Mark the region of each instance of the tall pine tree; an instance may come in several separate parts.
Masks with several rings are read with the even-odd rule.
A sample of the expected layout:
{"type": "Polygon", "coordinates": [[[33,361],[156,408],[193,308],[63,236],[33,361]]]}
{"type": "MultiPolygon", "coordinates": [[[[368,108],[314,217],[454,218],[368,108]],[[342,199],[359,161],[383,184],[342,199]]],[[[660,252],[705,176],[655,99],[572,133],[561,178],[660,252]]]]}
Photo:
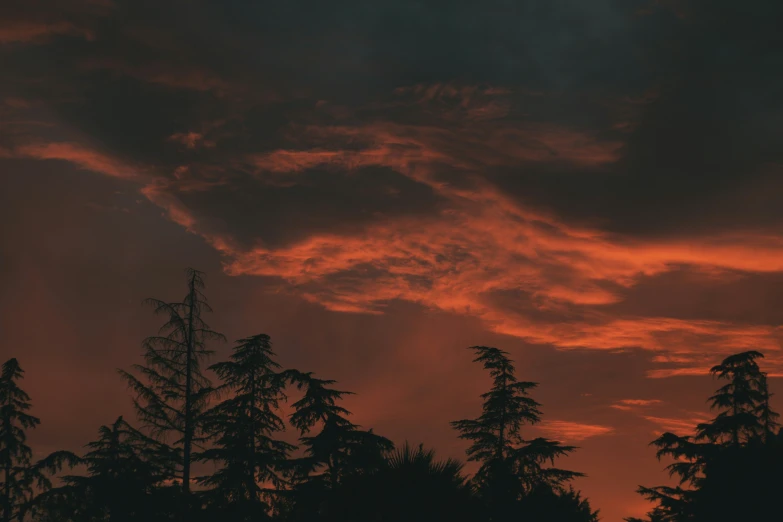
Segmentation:
{"type": "Polygon", "coordinates": [[[205,429],[214,441],[213,446],[199,455],[200,459],[216,462],[221,466],[213,475],[200,478],[201,483],[210,488],[207,495],[212,506],[221,511],[224,521],[243,522],[254,520],[270,520],[271,493],[285,486],[283,475],[290,452],[296,447],[274,437],[285,429],[285,424],[280,415],[280,404],[286,397],[284,391],[288,375],[275,360],[269,336],[260,334],[239,340],[229,361],[216,363],[210,367],[223,381],[222,391],[230,396],[206,414],[205,429]]]}
{"type": "Polygon", "coordinates": [[[475,346],[470,348],[478,354],[473,361],[481,363],[493,379],[492,389],[481,396],[484,400],[482,415],[475,419],[469,419],[452,422],[452,426],[460,432],[460,438],[472,441],[467,451],[469,460],[482,463],[475,479],[480,492],[486,503],[492,520],[504,520],[518,511],[520,499],[541,488],[556,489],[582,474],[545,466],[559,456],[566,455],[576,448],[542,438],[524,440],[521,432],[522,426],[535,424],[540,421],[540,404],[528,396],[528,391],[536,387],[537,383],[517,381],[513,362],[505,351],[491,347],[475,346]]]}
{"type": "Polygon", "coordinates": [[[779,471],[783,463],[783,438],[777,422],[778,414],[771,409],[766,373],[760,370],[757,361],[764,356],[756,351],[748,351],[727,357],[709,371],[714,377],[726,381],[709,399],[710,407],[719,413],[710,421],[697,425],[695,436],[681,436],[666,432],[653,442],[659,459],[665,456],[673,457],[674,462],[667,467],[671,475],[679,479],[677,486],[640,487],[638,492],[658,505],[649,514],[649,520],[671,522],[689,521],[698,522],[717,522],[739,520],[760,520],[775,506],[777,494],[783,486],[779,471]]]}
{"type": "Polygon", "coordinates": [[[729,381],[709,399],[711,409],[721,410],[711,422],[700,424],[697,428],[698,432],[697,440],[706,440],[713,443],[728,443],[738,445],[762,434],[771,427],[764,424],[774,423],[774,415],[769,409],[769,396],[766,384],[766,377],[760,369],[755,359],[763,358],[763,354],[756,351],[748,351],[725,358],[720,364],[713,367],[710,371],[716,378],[729,381]]]}
{"type": "Polygon", "coordinates": [[[314,378],[311,373],[299,373],[293,377],[299,389],[305,389],[304,396],[293,405],[295,410],[290,419],[292,425],[300,431],[300,443],[305,455],[293,462],[297,508],[293,520],[316,520],[323,516],[328,519],[328,514],[321,513],[326,494],[340,485],[345,477],[363,473],[370,473],[383,465],[384,453],[393,449],[392,441],[363,429],[346,419],[350,412],[338,404],[342,398],[351,393],[330,388],[336,381],[314,378]],[[317,428],[321,428],[316,434],[311,435],[317,428]]]}
{"type": "Polygon", "coordinates": [[[202,317],[203,313],[212,311],[203,292],[204,286],[203,272],[188,268],[186,272],[188,291],[182,302],[169,302],[151,298],[144,302],[153,306],[156,314],[164,315],[167,319],[157,336],[148,337],[143,343],[145,364],[133,366],[139,376],[123,371],[119,371],[136,395],[134,402],[139,418],[154,435],[160,437],[173,437],[172,445],[181,450],[178,460],[182,491],[187,499],[191,488],[191,472],[194,445],[203,440],[202,421],[212,389],[209,379],[203,374],[202,363],[213,352],[206,347],[207,341],[225,340],[223,335],[211,329],[202,317]]]}
{"type": "Polygon", "coordinates": [[[50,489],[52,484],[49,474],[59,471],[63,465],[79,463],[79,459],[74,454],[64,451],[56,452],[38,461],[33,462],[33,451],[26,443],[26,431],[40,425],[40,420],[28,413],[31,407],[29,395],[20,388],[17,381],[23,378],[24,372],[16,359],[12,358],[3,364],[0,373],[0,470],[0,489],[2,493],[2,501],[0,505],[0,521],[7,522],[14,520],[22,521],[34,502],[36,494],[50,489]]]}

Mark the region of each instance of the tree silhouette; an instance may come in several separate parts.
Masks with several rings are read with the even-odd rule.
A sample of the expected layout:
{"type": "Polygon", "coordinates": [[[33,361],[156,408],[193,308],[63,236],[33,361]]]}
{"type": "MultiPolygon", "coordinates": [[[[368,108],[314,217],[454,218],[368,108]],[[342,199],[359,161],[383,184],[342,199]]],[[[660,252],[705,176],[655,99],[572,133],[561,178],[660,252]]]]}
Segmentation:
{"type": "Polygon", "coordinates": [[[72,475],[63,477],[63,485],[46,493],[37,511],[40,519],[47,520],[86,522],[131,522],[139,520],[152,521],[168,520],[176,511],[170,483],[176,472],[173,464],[176,460],[171,448],[145,435],[128,424],[123,418],[119,417],[112,425],[100,427],[98,440],[88,443],[89,450],[81,459],[81,464],[87,467],[87,475],[80,476],[72,475]]]}
{"type": "Polygon", "coordinates": [[[283,431],[286,425],[279,415],[280,402],[286,398],[284,391],[289,372],[280,371],[280,366],[275,360],[269,336],[260,334],[239,340],[229,361],[216,363],[210,367],[224,382],[221,390],[231,395],[205,415],[205,430],[215,442],[214,446],[201,453],[198,458],[221,463],[221,468],[210,476],[200,478],[199,482],[210,488],[208,496],[214,508],[221,510],[223,519],[232,521],[269,520],[271,507],[266,500],[270,492],[286,486],[282,475],[291,452],[296,446],[274,438],[275,433],[283,431]]]}
{"type": "Polygon", "coordinates": [[[156,314],[164,315],[167,319],[157,336],[149,337],[143,341],[145,365],[133,365],[139,377],[124,371],[119,371],[136,394],[134,405],[141,421],[156,437],[174,436],[173,445],[182,451],[177,461],[181,472],[181,486],[187,503],[191,487],[191,467],[193,459],[193,445],[203,441],[202,419],[211,391],[210,382],[201,371],[201,363],[214,352],[206,348],[206,342],[212,340],[225,340],[223,336],[210,328],[202,318],[202,313],[211,311],[203,292],[204,284],[203,273],[193,269],[187,269],[188,292],[182,302],[168,302],[156,299],[149,299],[144,302],[153,306],[156,314]]]}
{"type": "MultiPolygon", "coordinates": [[[[538,384],[517,380],[513,362],[505,351],[485,346],[470,347],[492,380],[479,417],[450,423],[469,444],[467,458],[480,464],[477,473],[468,480],[459,461],[436,459],[434,451],[406,444],[396,452],[391,441],[351,422],[341,400],[350,393],[333,388],[335,382],[279,366],[268,335],[260,334],[237,340],[229,359],[209,366],[221,383],[215,388],[201,369],[211,352],[206,343],[225,338],[207,325],[202,315],[211,310],[205,298],[203,273],[187,269],[187,294],[181,302],[146,299],[166,319],[158,334],[143,341],[145,363],[120,373],[134,394],[133,401],[141,426],[137,429],[120,417],[98,430],[98,439],[87,444],[84,457],[61,451],[33,463],[33,451],[26,443],[26,431],[40,424],[30,413],[30,398],[16,383],[24,375],[15,358],[2,365],[0,384],[0,522],[264,522],[417,522],[447,520],[454,522],[596,522],[598,513],[568,482],[583,474],[555,467],[555,460],[577,449],[546,438],[523,438],[523,428],[541,421],[540,404],[528,395],[538,384]],[[281,439],[285,426],[282,404],[292,383],[301,393],[288,420],[298,432],[300,448],[281,439]],[[66,475],[55,488],[51,476],[65,465],[79,466],[83,473],[66,475]],[[197,462],[215,464],[213,473],[192,479],[191,468],[197,462]],[[212,397],[222,399],[210,408],[212,397]]],[[[699,425],[694,438],[665,434],[655,441],[659,457],[670,454],[678,460],[668,468],[682,480],[676,487],[641,488],[640,492],[659,503],[649,516],[652,522],[722,522],[730,520],[758,520],[782,486],[778,471],[783,468],[783,434],[771,406],[767,377],[758,367],[759,352],[748,352],[724,359],[711,373],[726,382],[709,400],[718,413],[713,421],[699,425]]]]}
{"type": "Polygon", "coordinates": [[[295,519],[311,520],[320,515],[326,492],[337,487],[346,477],[373,472],[382,465],[384,452],[393,449],[393,444],[386,438],[364,430],[347,419],[350,412],[336,403],[350,393],[329,388],[336,381],[317,379],[310,373],[299,373],[292,377],[300,390],[305,389],[304,396],[293,405],[295,410],[290,419],[292,425],[300,431],[300,443],[304,450],[305,456],[292,462],[297,506],[295,519]],[[321,430],[316,435],[308,435],[319,425],[321,430]]]}
{"type": "Polygon", "coordinates": [[[778,420],[780,416],[777,412],[774,412],[771,408],[770,400],[773,395],[769,391],[767,375],[762,372],[758,380],[758,388],[761,398],[754,411],[760,422],[764,440],[770,440],[780,428],[778,420]]]}
{"type": "Polygon", "coordinates": [[[482,463],[475,478],[479,491],[487,504],[491,520],[504,520],[519,511],[519,499],[540,488],[558,489],[570,480],[583,474],[546,466],[560,456],[566,455],[576,448],[543,438],[524,440],[521,433],[522,426],[539,422],[541,414],[540,404],[528,396],[528,391],[536,387],[537,383],[517,381],[513,363],[506,352],[493,347],[476,346],[469,348],[478,354],[473,362],[480,362],[494,380],[490,390],[482,395],[484,401],[482,415],[475,419],[452,421],[452,426],[460,432],[460,438],[472,441],[467,451],[469,460],[482,463]]]}
{"type": "Polygon", "coordinates": [[[568,489],[539,486],[526,494],[520,501],[520,512],[524,514],[524,520],[536,521],[579,522],[598,522],[598,511],[593,511],[588,500],[582,497],[580,493],[569,487],[568,489]]]}
{"type": "Polygon", "coordinates": [[[775,414],[769,410],[769,397],[766,388],[766,377],[760,370],[756,360],[764,355],[756,351],[748,351],[725,358],[720,364],[713,367],[710,371],[713,376],[730,381],[716,392],[709,400],[711,409],[722,410],[712,421],[697,426],[697,440],[706,440],[713,443],[729,443],[737,445],[763,433],[772,426],[765,426],[759,413],[766,406],[767,410],[764,416],[769,424],[775,414]]]}
{"type": "Polygon", "coordinates": [[[401,521],[416,522],[429,522],[439,520],[448,520],[454,522],[476,522],[481,519],[480,507],[472,489],[462,472],[463,464],[451,459],[437,461],[434,450],[426,450],[420,445],[414,449],[406,443],[403,447],[388,454],[379,468],[369,473],[347,477],[343,483],[328,495],[326,512],[330,515],[325,520],[336,522],[397,522],[401,521]]]}
{"type": "Polygon", "coordinates": [[[20,388],[17,381],[23,378],[24,372],[16,359],[12,358],[4,363],[0,372],[0,469],[2,469],[2,489],[1,522],[10,522],[15,519],[21,522],[32,507],[37,493],[50,489],[53,485],[48,475],[58,471],[64,466],[78,463],[79,458],[70,452],[62,451],[53,453],[41,460],[33,462],[33,451],[26,443],[26,431],[40,425],[40,419],[27,413],[31,407],[29,395],[20,388]]]}
{"type": "Polygon", "coordinates": [[[778,414],[771,410],[766,374],[760,370],[756,360],[764,357],[758,351],[749,351],[727,357],[709,371],[715,378],[728,381],[709,398],[710,407],[719,412],[711,421],[697,425],[695,436],[691,437],[665,433],[653,442],[659,459],[665,456],[672,457],[676,461],[666,467],[671,475],[679,478],[678,486],[639,487],[639,493],[658,504],[649,515],[651,521],[676,522],[686,521],[703,522],[717,522],[735,520],[759,520],[778,509],[776,495],[783,485],[779,471],[783,465],[783,436],[779,430],[776,434],[778,414]]]}

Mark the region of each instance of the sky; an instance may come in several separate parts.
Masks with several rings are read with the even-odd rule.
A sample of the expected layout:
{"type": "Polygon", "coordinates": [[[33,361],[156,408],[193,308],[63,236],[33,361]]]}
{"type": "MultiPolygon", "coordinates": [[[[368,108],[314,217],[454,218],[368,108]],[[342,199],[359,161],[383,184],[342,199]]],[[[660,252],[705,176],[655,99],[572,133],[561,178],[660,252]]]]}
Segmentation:
{"type": "MultiPolygon", "coordinates": [[[[185,294],[184,267],[206,271],[212,326],[233,340],[262,332],[271,335],[282,364],[338,380],[342,388],[357,392],[345,401],[355,421],[395,440],[432,445],[444,457],[464,454],[448,421],[477,416],[488,380],[465,347],[488,344],[510,352],[521,378],[541,383],[533,395],[543,406],[543,422],[525,433],[565,441],[581,448],[560,465],[588,474],[576,483],[608,522],[643,513],[648,506],[635,492],[636,486],[665,483],[666,475],[648,443],[663,431],[685,432],[710,415],[705,400],[716,385],[706,371],[728,354],[755,348],[766,354],[764,369],[783,377],[780,324],[783,313],[783,133],[783,37],[778,29],[783,3],[777,1],[673,0],[296,1],[270,2],[183,0],[13,0],[0,6],[0,357],[18,357],[41,424],[31,438],[38,451],[79,448],[119,414],[132,415],[129,394],[115,370],[141,361],[141,341],[160,326],[143,298],[179,299],[185,294]]],[[[214,346],[221,358],[230,352],[229,344],[214,346]]]]}

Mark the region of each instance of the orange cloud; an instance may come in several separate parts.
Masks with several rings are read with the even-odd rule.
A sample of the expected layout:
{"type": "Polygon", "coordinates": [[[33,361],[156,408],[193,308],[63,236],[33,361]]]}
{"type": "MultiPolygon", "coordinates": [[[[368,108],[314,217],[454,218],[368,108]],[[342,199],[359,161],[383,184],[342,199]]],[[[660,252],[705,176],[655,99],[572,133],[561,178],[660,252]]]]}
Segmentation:
{"type": "MultiPolygon", "coordinates": [[[[633,287],[639,277],[664,273],[682,264],[754,271],[783,271],[783,244],[779,238],[758,236],[701,238],[687,245],[681,241],[649,243],[622,241],[598,231],[566,225],[551,217],[523,209],[489,186],[468,190],[435,185],[438,191],[454,203],[449,209],[428,218],[400,218],[366,227],[362,233],[351,235],[317,234],[291,245],[275,248],[258,247],[247,249],[236,247],[231,239],[201,231],[198,218],[176,198],[176,187],[144,193],[168,211],[172,219],[194,232],[199,233],[226,256],[225,270],[230,274],[280,277],[299,290],[303,297],[335,311],[379,313],[389,300],[405,300],[444,310],[479,316],[491,330],[562,348],[611,349],[637,347],[664,353],[680,353],[679,366],[694,364],[682,354],[713,352],[725,353],[743,349],[778,350],[781,330],[772,326],[660,317],[618,317],[603,310],[602,306],[622,301],[620,289],[633,287]],[[560,313],[575,305],[583,312],[566,321],[541,321],[530,317],[530,310],[516,309],[518,300],[500,301],[493,296],[511,291],[524,293],[536,313],[560,313]],[[361,275],[367,267],[373,267],[372,277],[361,275]]],[[[651,378],[692,372],[682,367],[652,371],[651,378]]]]}
{"type": "Polygon", "coordinates": [[[664,352],[680,350],[687,353],[702,349],[725,351],[750,348],[777,350],[780,330],[769,326],[654,317],[619,318],[605,314],[599,306],[622,300],[616,289],[632,287],[639,276],[665,272],[680,264],[713,265],[744,270],[775,271],[783,270],[783,247],[778,239],[769,237],[765,247],[762,238],[742,238],[706,241],[686,247],[678,243],[653,245],[620,243],[596,231],[577,229],[513,206],[496,194],[478,192],[459,194],[461,205],[427,220],[399,220],[369,227],[361,236],[317,235],[291,246],[275,249],[227,250],[227,271],[232,274],[251,274],[280,277],[301,288],[309,288],[305,296],[333,310],[377,311],[384,301],[403,299],[450,311],[479,316],[495,331],[565,348],[583,347],[609,349],[634,346],[664,352]],[[593,306],[584,318],[550,323],[536,321],[492,300],[492,293],[512,290],[527,293],[539,311],[557,311],[570,305],[593,306]],[[377,269],[372,278],[363,278],[355,272],[365,265],[377,269]]]}
{"type": "Polygon", "coordinates": [[[564,442],[578,442],[588,438],[610,434],[614,432],[614,428],[606,426],[587,424],[575,422],[554,420],[552,421],[544,421],[537,426],[538,429],[546,433],[548,437],[564,442]]]}
{"type": "Polygon", "coordinates": [[[698,424],[708,421],[710,417],[704,414],[696,414],[687,418],[678,418],[647,416],[643,416],[644,419],[657,425],[661,429],[655,431],[656,435],[660,435],[664,432],[670,432],[679,435],[684,436],[693,434],[698,424]]]}
{"type": "MultiPolygon", "coordinates": [[[[228,274],[278,277],[306,299],[334,311],[380,313],[388,301],[403,300],[446,311],[479,317],[492,331],[562,348],[616,349],[634,347],[655,351],[663,367],[649,372],[649,378],[703,374],[712,362],[694,356],[750,349],[778,352],[782,330],[770,325],[618,314],[616,306],[641,278],[663,274],[687,265],[718,274],[725,270],[748,272],[783,272],[783,237],[750,233],[681,239],[631,239],[572,224],[520,204],[480,177],[482,169],[495,166],[514,167],[530,162],[566,161],[579,164],[600,164],[616,160],[620,145],[575,130],[540,124],[492,124],[472,121],[463,125],[402,125],[385,121],[357,127],[337,126],[292,127],[290,138],[307,144],[296,149],[284,149],[248,156],[255,182],[296,184],[300,172],[320,166],[342,172],[369,166],[384,166],[428,186],[447,204],[428,217],[401,217],[368,223],[348,234],[321,232],[278,247],[238,245],[229,233],[218,234],[203,225],[197,212],[185,204],[182,195],[190,191],[206,192],[228,180],[193,177],[186,166],[179,167],[171,178],[143,179],[142,194],[166,211],[170,219],[202,237],[225,256],[225,269],[228,274]],[[475,174],[467,184],[449,184],[435,174],[444,167],[475,174]]],[[[69,161],[81,167],[116,177],[133,178],[137,171],[114,158],[74,144],[54,143],[21,147],[17,152],[25,156],[69,161]]],[[[418,90],[425,99],[449,95],[463,101],[478,95],[478,90],[448,90],[441,86],[433,92],[418,90]]],[[[196,148],[203,141],[201,132],[174,134],[170,139],[196,148]]],[[[783,368],[783,360],[769,358],[773,372],[783,368]]]]}
{"type": "MultiPolygon", "coordinates": [[[[381,313],[386,302],[403,299],[443,310],[480,317],[492,331],[563,348],[611,349],[637,347],[663,353],[728,352],[743,349],[779,350],[780,329],[769,326],[658,317],[618,317],[603,310],[604,306],[622,301],[621,289],[633,287],[639,277],[664,273],[682,264],[752,271],[783,271],[783,240],[767,236],[720,237],[668,242],[641,242],[615,238],[600,231],[565,224],[552,217],[521,207],[488,184],[462,189],[432,182],[433,189],[452,203],[449,208],[428,218],[399,218],[370,225],[357,235],[319,234],[280,248],[255,247],[248,249],[237,246],[232,238],[205,231],[193,211],[182,202],[177,193],[192,190],[207,191],[219,181],[190,178],[184,166],[172,180],[158,179],[141,189],[149,199],[167,211],[170,218],[195,234],[201,234],[215,248],[225,254],[228,274],[274,276],[286,281],[306,299],[335,311],[381,313]],[[560,314],[575,306],[581,311],[567,320],[542,321],[530,316],[531,312],[560,314]],[[520,308],[519,299],[498,299],[505,292],[519,292],[533,309],[520,308]],[[373,276],[362,276],[365,267],[373,267],[373,276]]],[[[427,171],[416,167],[427,154],[417,151],[412,158],[389,155],[385,151],[375,156],[310,152],[303,156],[267,155],[266,159],[288,172],[331,160],[343,168],[369,161],[396,161],[401,171],[428,183],[427,171]]],[[[18,152],[29,157],[70,161],[83,168],[122,178],[133,177],[137,171],[113,158],[71,143],[23,146],[18,152]]],[[[705,373],[705,364],[681,356],[675,367],[652,370],[650,377],[705,373]]]]}
{"type": "Polygon", "coordinates": [[[437,163],[465,169],[473,169],[491,166],[513,166],[525,162],[539,162],[562,161],[586,165],[610,163],[617,160],[622,143],[613,141],[602,141],[588,133],[546,124],[520,124],[472,122],[449,127],[403,125],[386,122],[357,127],[333,126],[324,127],[310,126],[303,128],[301,138],[312,144],[309,148],[298,150],[283,150],[252,156],[251,162],[262,170],[277,172],[295,172],[321,165],[331,165],[349,168],[376,165],[400,169],[437,163]],[[364,146],[347,148],[342,145],[349,142],[364,146]]]}
{"type": "Polygon", "coordinates": [[[407,161],[401,159],[395,160],[393,149],[386,147],[379,147],[359,152],[321,150],[298,151],[292,150],[279,150],[269,153],[252,157],[252,163],[261,170],[279,173],[284,172],[299,172],[321,166],[331,166],[352,169],[373,165],[381,165],[388,166],[393,163],[398,167],[407,166],[407,161]]]}
{"type": "Polygon", "coordinates": [[[202,133],[190,131],[192,132],[180,133],[176,133],[170,136],[169,140],[180,144],[189,149],[195,149],[201,147],[210,148],[215,146],[215,142],[210,140],[205,139],[205,137],[202,133]]]}
{"type": "Polygon", "coordinates": [[[44,160],[60,160],[70,162],[84,169],[118,178],[136,178],[142,171],[126,164],[119,160],[108,155],[75,143],[40,143],[20,146],[15,151],[15,155],[44,160]]]}
{"type": "Polygon", "coordinates": [[[636,409],[641,408],[647,407],[655,405],[660,405],[662,401],[654,399],[653,400],[637,399],[623,399],[611,405],[612,408],[624,411],[632,411],[636,409]]]}
{"type": "Polygon", "coordinates": [[[704,376],[709,374],[709,370],[711,366],[706,366],[704,367],[690,367],[668,368],[663,368],[648,370],[646,375],[650,378],[665,378],[679,376],[704,376]]]}

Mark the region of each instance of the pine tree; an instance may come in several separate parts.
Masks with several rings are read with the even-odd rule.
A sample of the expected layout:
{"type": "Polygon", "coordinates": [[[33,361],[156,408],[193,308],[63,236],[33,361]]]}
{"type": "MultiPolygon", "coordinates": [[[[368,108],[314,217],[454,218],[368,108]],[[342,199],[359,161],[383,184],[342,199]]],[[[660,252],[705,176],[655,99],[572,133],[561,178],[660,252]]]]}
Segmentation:
{"type": "MultiPolygon", "coordinates": [[[[766,380],[755,359],[763,358],[763,354],[756,351],[749,351],[727,357],[718,365],[711,368],[710,372],[714,377],[730,381],[709,398],[711,409],[723,410],[709,423],[703,423],[698,426],[697,440],[707,440],[714,443],[728,442],[737,445],[763,433],[765,429],[764,422],[757,414],[769,398],[766,390],[766,380]]],[[[771,422],[769,417],[765,422],[771,422]]]]}
{"type": "Polygon", "coordinates": [[[579,522],[598,522],[598,511],[593,511],[588,500],[582,497],[580,493],[571,487],[567,489],[563,488],[555,489],[544,487],[538,487],[522,499],[520,511],[524,514],[525,520],[538,521],[579,522]]]}
{"type": "Polygon", "coordinates": [[[201,364],[213,351],[206,349],[206,341],[225,340],[223,336],[210,328],[202,317],[203,313],[212,311],[203,292],[204,286],[203,273],[193,269],[187,269],[188,292],[182,302],[168,302],[156,299],[149,299],[144,302],[153,306],[156,314],[166,315],[167,320],[160,330],[159,335],[147,338],[143,344],[146,365],[133,365],[139,377],[124,371],[119,371],[136,395],[134,402],[139,418],[155,437],[174,436],[172,444],[182,452],[178,460],[182,490],[187,500],[191,487],[191,469],[194,445],[203,441],[202,418],[212,391],[210,380],[202,373],[201,364]]]}
{"type": "Polygon", "coordinates": [[[218,462],[223,466],[212,475],[198,479],[202,484],[211,488],[208,496],[222,511],[223,519],[233,521],[270,520],[270,490],[281,489],[285,484],[282,474],[290,453],[296,447],[273,437],[285,429],[285,423],[279,414],[280,404],[286,397],[284,391],[288,376],[275,360],[269,336],[260,334],[239,340],[229,361],[217,363],[210,367],[224,382],[222,390],[230,396],[206,414],[205,428],[216,444],[199,455],[200,459],[218,462]]]}
{"type": "Polygon", "coordinates": [[[292,425],[300,431],[300,445],[304,448],[305,456],[293,462],[299,515],[306,520],[313,520],[319,511],[326,492],[339,486],[345,477],[370,472],[379,468],[382,464],[385,452],[393,449],[392,441],[363,429],[346,419],[350,412],[336,403],[349,393],[329,388],[336,381],[314,378],[311,373],[300,373],[293,378],[298,388],[306,390],[304,396],[293,405],[295,410],[290,419],[292,425]],[[316,435],[308,435],[319,425],[321,430],[316,435]]]}
{"type": "Polygon", "coordinates": [[[760,422],[764,441],[770,440],[780,428],[778,420],[780,415],[771,409],[771,397],[774,395],[769,392],[767,374],[762,372],[758,381],[758,387],[761,397],[759,402],[754,411],[760,422]]]}
{"type": "Polygon", "coordinates": [[[761,371],[756,361],[764,356],[759,352],[749,351],[727,357],[709,371],[712,375],[728,382],[709,398],[711,408],[719,411],[715,418],[696,427],[696,436],[690,437],[665,433],[653,442],[659,459],[667,455],[676,461],[667,467],[669,474],[680,479],[677,486],[639,487],[639,493],[657,504],[650,514],[650,520],[670,522],[690,521],[699,522],[717,522],[725,520],[755,520],[772,507],[769,503],[775,501],[775,493],[783,486],[778,471],[783,463],[783,436],[776,434],[778,414],[771,410],[766,374],[761,371]]]}
{"type": "Polygon", "coordinates": [[[2,500],[0,507],[2,516],[0,522],[10,522],[15,519],[21,522],[24,518],[26,512],[32,507],[36,494],[50,489],[52,484],[49,474],[59,471],[63,466],[76,464],[80,461],[74,454],[64,451],[56,452],[34,463],[32,450],[26,443],[26,431],[40,425],[40,420],[28,413],[31,407],[29,395],[20,388],[17,381],[23,378],[24,372],[16,359],[12,358],[3,364],[0,373],[0,464],[2,500]]]}
{"type": "Polygon", "coordinates": [[[540,421],[540,404],[528,396],[528,391],[536,387],[537,383],[517,381],[513,363],[506,352],[493,347],[475,346],[470,348],[478,354],[473,362],[481,362],[493,380],[492,389],[482,395],[484,402],[482,415],[477,418],[452,422],[452,426],[460,432],[460,438],[472,441],[467,452],[469,461],[481,462],[481,466],[475,477],[480,492],[485,499],[491,512],[491,520],[502,520],[517,510],[518,500],[540,487],[556,489],[581,474],[546,466],[547,462],[553,462],[555,458],[568,454],[576,448],[542,438],[524,440],[521,433],[522,426],[535,424],[540,421]]]}
{"type": "Polygon", "coordinates": [[[167,482],[172,479],[176,471],[172,465],[175,459],[170,448],[136,430],[120,416],[115,422],[108,426],[100,426],[98,439],[87,444],[88,452],[80,459],[87,471],[87,476],[63,476],[63,485],[46,493],[37,513],[40,519],[47,520],[90,522],[125,522],[166,520],[176,509],[167,482]]]}

